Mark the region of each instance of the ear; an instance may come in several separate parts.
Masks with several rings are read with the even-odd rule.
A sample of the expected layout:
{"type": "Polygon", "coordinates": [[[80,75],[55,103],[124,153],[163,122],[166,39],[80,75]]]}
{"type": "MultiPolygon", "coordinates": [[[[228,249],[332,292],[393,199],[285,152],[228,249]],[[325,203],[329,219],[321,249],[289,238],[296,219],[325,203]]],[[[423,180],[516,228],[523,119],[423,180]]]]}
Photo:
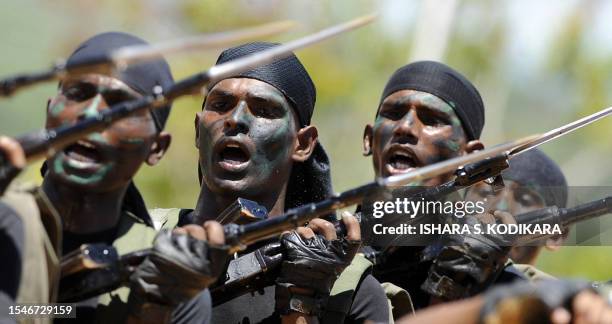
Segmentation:
{"type": "Polygon", "coordinates": [[[199,148],[199,127],[200,121],[203,117],[203,112],[201,111],[199,112],[197,112],[194,120],[195,132],[195,146],[198,150],[199,148]]]}
{"type": "Polygon", "coordinates": [[[372,149],[373,131],[373,127],[370,123],[365,126],[363,137],[363,150],[362,152],[363,156],[368,156],[372,154],[372,149]]]}
{"type": "Polygon", "coordinates": [[[465,150],[468,154],[476,151],[483,150],[485,147],[483,143],[479,140],[473,140],[466,143],[466,145],[465,150]]]}
{"type": "Polygon", "coordinates": [[[171,142],[171,136],[168,132],[163,131],[158,134],[156,139],[152,144],[150,153],[146,160],[146,163],[151,166],[155,165],[159,162],[166,152],[171,142]]]}
{"type": "Polygon", "coordinates": [[[318,139],[318,129],[314,126],[310,125],[302,128],[298,130],[295,143],[294,150],[292,156],[293,162],[303,162],[307,160],[311,155],[314,149],[318,139]]]}

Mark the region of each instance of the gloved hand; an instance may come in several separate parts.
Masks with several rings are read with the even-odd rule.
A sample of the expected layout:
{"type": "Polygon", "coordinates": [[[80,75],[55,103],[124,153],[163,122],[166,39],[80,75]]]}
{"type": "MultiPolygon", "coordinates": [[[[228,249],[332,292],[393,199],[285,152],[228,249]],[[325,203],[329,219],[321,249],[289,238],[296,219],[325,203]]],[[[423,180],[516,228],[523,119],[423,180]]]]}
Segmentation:
{"type": "Polygon", "coordinates": [[[176,229],[172,232],[165,230],[160,231],[155,240],[151,253],[130,277],[132,291],[141,301],[173,306],[190,299],[216,281],[218,276],[223,272],[228,256],[228,248],[224,245],[223,228],[218,222],[206,222],[203,227],[195,225],[189,225],[185,227],[176,229]]]}
{"type": "Polygon", "coordinates": [[[611,320],[612,310],[606,303],[601,296],[595,295],[596,291],[590,282],[571,280],[543,280],[537,283],[521,282],[497,287],[491,290],[484,295],[485,304],[481,310],[480,319],[482,323],[492,324],[509,322],[516,323],[568,323],[572,319],[569,315],[566,322],[559,318],[553,313],[564,309],[574,312],[574,321],[581,316],[594,317],[594,321],[583,321],[587,323],[602,323],[602,319],[611,320]],[[578,299],[584,299],[583,296],[592,297],[589,305],[581,305],[578,299]],[[596,306],[597,310],[589,309],[596,306]]]}
{"type": "Polygon", "coordinates": [[[24,153],[20,145],[14,140],[8,137],[0,136],[0,196],[4,193],[12,181],[26,165],[26,161],[24,153]]]}
{"type": "Polygon", "coordinates": [[[285,251],[285,259],[282,264],[280,274],[276,282],[276,308],[279,313],[284,315],[295,312],[316,316],[320,315],[334,283],[340,274],[351,262],[361,243],[360,227],[355,217],[345,212],[343,219],[347,231],[347,235],[338,239],[334,225],[330,222],[320,219],[312,220],[307,227],[301,227],[291,232],[284,233],[281,239],[281,243],[285,251]]]}
{"type": "Polygon", "coordinates": [[[421,288],[430,295],[448,301],[473,296],[485,290],[497,278],[504,268],[512,243],[512,237],[487,233],[485,229],[485,224],[498,223],[511,223],[515,221],[511,215],[505,212],[497,211],[493,214],[484,214],[477,217],[468,217],[458,222],[470,226],[470,232],[463,234],[452,234],[444,236],[436,243],[427,247],[423,253],[424,261],[432,261],[432,265],[428,271],[428,276],[421,288]],[[477,226],[480,226],[481,231],[479,234],[477,226]]]}

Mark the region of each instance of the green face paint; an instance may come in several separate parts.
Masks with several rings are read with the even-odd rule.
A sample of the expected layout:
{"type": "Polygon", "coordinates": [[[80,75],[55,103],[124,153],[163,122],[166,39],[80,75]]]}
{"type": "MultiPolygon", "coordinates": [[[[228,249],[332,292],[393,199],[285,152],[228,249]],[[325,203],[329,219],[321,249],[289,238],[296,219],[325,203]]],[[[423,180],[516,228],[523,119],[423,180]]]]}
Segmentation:
{"type": "MultiPolygon", "coordinates": [[[[451,104],[432,94],[413,90],[400,90],[390,95],[384,99],[375,122],[372,127],[373,132],[372,141],[372,149],[374,165],[378,176],[388,176],[398,173],[402,173],[412,168],[424,166],[451,158],[460,155],[466,141],[461,122],[451,104]]],[[[418,185],[434,185],[435,182],[425,182],[418,185]]],[[[434,181],[446,181],[446,175],[434,181]]]]}
{"type": "Polygon", "coordinates": [[[50,113],[52,117],[59,117],[60,114],[64,111],[65,107],[65,102],[63,101],[59,101],[49,107],[49,113],[50,113]]]}
{"type": "Polygon", "coordinates": [[[279,90],[264,82],[252,79],[238,78],[223,80],[214,87],[209,94],[198,126],[200,135],[199,140],[200,164],[207,187],[216,192],[254,197],[258,195],[270,194],[285,186],[292,164],[293,140],[297,131],[291,106],[279,90]],[[233,142],[228,148],[228,142],[233,142]]]}

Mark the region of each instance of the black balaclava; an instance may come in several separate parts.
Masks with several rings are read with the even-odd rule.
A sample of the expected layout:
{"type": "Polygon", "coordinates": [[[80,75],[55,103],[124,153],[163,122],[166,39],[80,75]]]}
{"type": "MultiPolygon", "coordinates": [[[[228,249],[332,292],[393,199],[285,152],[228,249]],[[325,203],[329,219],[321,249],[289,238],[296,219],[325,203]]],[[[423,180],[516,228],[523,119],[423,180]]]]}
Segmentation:
{"type": "MultiPolygon", "coordinates": [[[[167,63],[163,58],[149,61],[133,64],[111,76],[120,80],[134,90],[143,95],[153,94],[154,86],[160,86],[165,89],[173,84],[173,77],[167,63]]],[[[118,32],[106,32],[94,36],[84,42],[71,54],[66,63],[67,67],[84,62],[107,59],[113,51],[122,47],[134,45],[149,45],[144,40],[129,34],[118,32]]],[[[122,209],[132,213],[142,220],[148,225],[153,226],[152,222],[140,192],[132,181],[129,186],[124,197],[122,209]]],[[[157,131],[161,132],[165,125],[171,109],[171,104],[151,110],[152,115],[157,131]]],[[[47,168],[45,162],[40,171],[44,175],[47,168]]]]}
{"type": "Polygon", "coordinates": [[[379,105],[379,109],[384,99],[395,92],[402,90],[413,90],[425,92],[435,95],[449,104],[458,116],[462,123],[465,132],[469,140],[479,139],[485,122],[484,104],[478,91],[471,82],[458,72],[451,68],[441,63],[432,61],[419,61],[402,67],[395,71],[385,86],[379,105]]]}
{"type": "MultiPolygon", "coordinates": [[[[298,121],[301,128],[310,125],[311,118],[313,113],[316,99],[316,89],[308,73],[297,57],[293,54],[287,57],[242,73],[237,74],[227,78],[249,78],[258,80],[269,84],[282,92],[298,116],[298,121]]],[[[311,156],[307,161],[293,164],[292,172],[289,180],[285,202],[285,209],[296,207],[307,203],[319,201],[329,197],[332,193],[329,158],[321,145],[318,141],[311,156]]],[[[274,43],[256,42],[242,45],[228,49],[222,52],[215,64],[220,64],[280,45],[274,43]]],[[[199,176],[201,181],[203,177],[198,165],[199,176]]],[[[210,84],[210,89],[216,84],[210,84]]]]}
{"type": "Polygon", "coordinates": [[[559,166],[545,154],[541,151],[537,149],[532,149],[517,156],[509,161],[509,168],[502,173],[503,179],[515,181],[524,186],[529,186],[539,193],[544,199],[547,206],[565,207],[567,203],[568,193],[568,189],[566,180],[559,166]]]}

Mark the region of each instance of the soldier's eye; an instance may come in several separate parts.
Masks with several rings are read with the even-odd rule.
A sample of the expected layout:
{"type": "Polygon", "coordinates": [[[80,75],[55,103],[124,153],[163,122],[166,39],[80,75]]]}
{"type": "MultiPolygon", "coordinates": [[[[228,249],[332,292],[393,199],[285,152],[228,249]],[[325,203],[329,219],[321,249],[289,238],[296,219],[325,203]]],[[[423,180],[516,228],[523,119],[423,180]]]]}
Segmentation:
{"type": "Polygon", "coordinates": [[[218,111],[220,112],[228,110],[230,107],[229,101],[221,98],[219,99],[213,100],[206,106],[210,109],[207,110],[218,111]]]}
{"type": "Polygon", "coordinates": [[[87,100],[93,98],[97,93],[97,88],[94,84],[86,83],[79,82],[79,83],[70,84],[66,86],[62,89],[62,93],[66,98],[70,100],[79,102],[87,100]]]}
{"type": "Polygon", "coordinates": [[[121,90],[112,90],[104,93],[104,96],[103,94],[105,100],[109,106],[115,105],[122,102],[136,99],[134,96],[125,91],[121,90]]]}
{"type": "Polygon", "coordinates": [[[515,200],[525,207],[530,207],[534,206],[538,204],[543,204],[543,203],[539,197],[528,190],[521,189],[517,189],[515,192],[515,200]]]}
{"type": "Polygon", "coordinates": [[[382,117],[392,120],[398,120],[404,117],[405,113],[407,113],[403,110],[390,108],[382,108],[379,114],[382,117]]]}
{"type": "Polygon", "coordinates": [[[258,104],[254,106],[250,107],[251,110],[255,116],[268,119],[273,119],[282,117],[282,108],[269,104],[265,104],[261,103],[263,104],[258,104]]]}
{"type": "Polygon", "coordinates": [[[442,116],[432,113],[428,111],[421,111],[417,114],[422,123],[428,126],[432,126],[437,127],[449,125],[450,123],[448,119],[442,116]]]}

